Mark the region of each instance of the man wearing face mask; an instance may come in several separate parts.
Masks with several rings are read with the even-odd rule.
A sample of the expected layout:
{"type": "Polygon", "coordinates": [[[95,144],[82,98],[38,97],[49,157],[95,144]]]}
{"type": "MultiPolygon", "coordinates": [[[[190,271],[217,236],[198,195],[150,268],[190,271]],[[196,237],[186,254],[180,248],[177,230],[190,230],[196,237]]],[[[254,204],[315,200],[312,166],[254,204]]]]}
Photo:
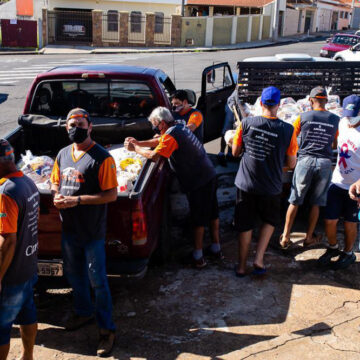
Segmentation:
{"type": "Polygon", "coordinates": [[[88,112],[80,108],[75,108],[69,112],[66,122],[66,127],[72,144],[62,149],[57,156],[51,176],[52,190],[54,197],[54,204],[60,211],[60,216],[62,223],[62,246],[64,262],[64,272],[73,290],[75,312],[68,319],[65,325],[65,330],[74,330],[81,327],[93,319],[94,311],[99,328],[99,342],[97,352],[97,356],[104,356],[110,353],[115,339],[115,327],[112,317],[112,301],[106,274],[105,257],[105,245],[107,203],[115,201],[117,197],[117,187],[116,168],[114,160],[106,150],[91,139],[92,124],[88,112]],[[94,289],[96,302],[95,311],[91,299],[90,286],[94,289]]]}
{"type": "Polygon", "coordinates": [[[186,91],[182,90],[177,90],[172,97],[172,100],[171,100],[173,108],[172,115],[176,121],[185,121],[187,126],[194,134],[198,138],[201,143],[203,143],[203,115],[199,110],[192,108],[188,101],[188,96],[186,91]]]}
{"type": "Polygon", "coordinates": [[[157,161],[161,157],[168,159],[170,166],[175,173],[178,179],[182,189],[186,194],[189,202],[191,217],[193,228],[193,236],[195,248],[192,255],[192,261],[194,266],[199,269],[204,268],[207,264],[203,255],[205,255],[216,260],[222,260],[223,256],[221,251],[219,237],[219,221],[218,206],[216,190],[216,172],[214,167],[207,155],[203,146],[185,124],[176,122],[168,109],[163,107],[157,107],[151,114],[149,118],[152,126],[160,130],[161,137],[143,141],[139,141],[134,138],[125,138],[125,146],[129,151],[133,151],[153,161],[157,161]],[[211,246],[203,253],[203,246],[204,228],[210,224],[210,232],[212,240],[211,246]],[[154,150],[143,149],[148,146],[154,150]]]}

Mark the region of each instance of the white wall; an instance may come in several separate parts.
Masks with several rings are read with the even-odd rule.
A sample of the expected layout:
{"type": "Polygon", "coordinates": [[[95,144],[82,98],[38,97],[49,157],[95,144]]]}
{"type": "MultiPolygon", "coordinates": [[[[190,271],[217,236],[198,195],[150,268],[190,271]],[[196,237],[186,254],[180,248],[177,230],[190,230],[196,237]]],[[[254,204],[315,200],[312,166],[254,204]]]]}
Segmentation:
{"type": "Polygon", "coordinates": [[[283,36],[290,36],[296,34],[297,34],[299,17],[299,11],[292,9],[286,9],[285,16],[284,27],[283,36]]]}
{"type": "Polygon", "coordinates": [[[16,17],[16,0],[10,0],[10,1],[0,6],[0,19],[15,19],[16,17]]]}

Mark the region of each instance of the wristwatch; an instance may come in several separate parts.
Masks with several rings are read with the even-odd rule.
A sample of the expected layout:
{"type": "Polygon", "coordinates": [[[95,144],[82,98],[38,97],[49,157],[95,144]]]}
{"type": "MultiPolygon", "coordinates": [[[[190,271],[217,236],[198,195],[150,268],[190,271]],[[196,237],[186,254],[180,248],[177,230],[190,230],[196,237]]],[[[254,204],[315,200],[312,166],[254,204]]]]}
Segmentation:
{"type": "Polygon", "coordinates": [[[77,198],[77,205],[80,205],[81,199],[81,198],[79,195],[77,198]]]}

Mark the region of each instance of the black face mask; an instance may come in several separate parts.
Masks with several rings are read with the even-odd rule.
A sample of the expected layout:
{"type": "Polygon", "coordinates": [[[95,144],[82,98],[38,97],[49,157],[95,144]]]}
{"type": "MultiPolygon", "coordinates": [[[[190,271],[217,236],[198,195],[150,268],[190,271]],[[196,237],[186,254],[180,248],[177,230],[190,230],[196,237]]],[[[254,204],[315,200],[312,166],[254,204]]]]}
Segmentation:
{"type": "Polygon", "coordinates": [[[159,130],[158,126],[156,126],[152,125],[152,129],[155,133],[156,134],[160,134],[160,128],[159,130]]]}
{"type": "Polygon", "coordinates": [[[71,129],[70,127],[68,134],[70,141],[79,144],[85,141],[88,136],[88,129],[86,129],[78,127],[72,127],[71,129]]]}

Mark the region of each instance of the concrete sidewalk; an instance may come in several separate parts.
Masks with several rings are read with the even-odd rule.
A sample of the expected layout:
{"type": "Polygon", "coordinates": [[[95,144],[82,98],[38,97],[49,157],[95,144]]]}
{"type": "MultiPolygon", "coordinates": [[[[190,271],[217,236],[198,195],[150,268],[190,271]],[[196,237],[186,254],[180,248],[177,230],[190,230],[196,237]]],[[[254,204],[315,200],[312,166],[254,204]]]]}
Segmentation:
{"type": "Polygon", "coordinates": [[[223,46],[201,47],[165,47],[141,48],[106,47],[96,47],[76,45],[77,46],[61,45],[48,45],[40,50],[29,50],[21,49],[17,50],[11,49],[6,49],[0,50],[0,55],[54,55],[77,54],[106,54],[157,53],[190,52],[205,52],[220,51],[244,49],[263,47],[276,45],[293,43],[303,41],[310,41],[325,38],[329,36],[329,33],[316,33],[311,35],[306,34],[296,35],[289,37],[280,37],[277,41],[265,40],[223,46]]]}

